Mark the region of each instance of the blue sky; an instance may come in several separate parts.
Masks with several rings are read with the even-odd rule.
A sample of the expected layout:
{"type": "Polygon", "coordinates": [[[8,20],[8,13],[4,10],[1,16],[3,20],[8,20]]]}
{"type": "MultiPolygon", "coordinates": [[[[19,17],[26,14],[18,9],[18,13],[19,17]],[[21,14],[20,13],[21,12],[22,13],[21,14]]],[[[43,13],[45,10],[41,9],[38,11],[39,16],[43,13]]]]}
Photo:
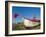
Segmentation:
{"type": "Polygon", "coordinates": [[[23,21],[21,19],[20,15],[21,16],[27,18],[31,19],[32,17],[32,15],[33,13],[35,17],[40,18],[40,8],[38,7],[18,7],[20,6],[16,7],[18,6],[13,6],[12,9],[12,15],[15,15],[13,14],[18,13],[20,16],[18,16],[15,21],[18,22],[23,21]]]}

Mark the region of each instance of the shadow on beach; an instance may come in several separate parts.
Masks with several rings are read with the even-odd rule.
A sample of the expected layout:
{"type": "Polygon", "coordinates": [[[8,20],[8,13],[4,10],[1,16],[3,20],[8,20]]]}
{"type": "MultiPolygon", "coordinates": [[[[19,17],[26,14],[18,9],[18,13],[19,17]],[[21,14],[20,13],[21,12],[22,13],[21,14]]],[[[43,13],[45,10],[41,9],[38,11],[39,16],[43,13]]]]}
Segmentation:
{"type": "Polygon", "coordinates": [[[29,30],[36,29],[40,29],[40,24],[32,27],[26,27],[22,21],[21,23],[13,24],[12,26],[12,30],[29,30]]]}

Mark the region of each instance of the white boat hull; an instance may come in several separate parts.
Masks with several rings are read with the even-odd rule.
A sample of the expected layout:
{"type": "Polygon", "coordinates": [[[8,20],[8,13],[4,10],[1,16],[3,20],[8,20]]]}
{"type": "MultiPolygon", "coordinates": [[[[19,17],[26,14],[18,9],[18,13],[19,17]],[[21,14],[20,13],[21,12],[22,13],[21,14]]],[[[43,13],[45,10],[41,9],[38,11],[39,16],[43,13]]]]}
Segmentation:
{"type": "Polygon", "coordinates": [[[33,22],[26,19],[24,19],[24,25],[27,27],[32,27],[40,24],[38,23],[40,22],[33,22]]]}

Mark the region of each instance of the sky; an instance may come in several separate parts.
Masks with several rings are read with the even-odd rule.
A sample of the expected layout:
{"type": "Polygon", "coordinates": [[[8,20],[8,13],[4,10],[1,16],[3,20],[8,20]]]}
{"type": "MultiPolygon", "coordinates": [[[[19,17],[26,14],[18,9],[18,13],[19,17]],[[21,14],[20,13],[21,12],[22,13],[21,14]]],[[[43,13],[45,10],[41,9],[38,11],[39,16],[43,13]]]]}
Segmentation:
{"type": "Polygon", "coordinates": [[[25,7],[13,6],[12,9],[12,15],[14,15],[16,13],[20,15],[16,18],[11,19],[13,20],[13,22],[17,21],[15,22],[21,22],[22,20],[21,21],[22,17],[24,17],[30,19],[34,16],[38,18],[40,18],[40,8],[38,7],[25,7]]]}

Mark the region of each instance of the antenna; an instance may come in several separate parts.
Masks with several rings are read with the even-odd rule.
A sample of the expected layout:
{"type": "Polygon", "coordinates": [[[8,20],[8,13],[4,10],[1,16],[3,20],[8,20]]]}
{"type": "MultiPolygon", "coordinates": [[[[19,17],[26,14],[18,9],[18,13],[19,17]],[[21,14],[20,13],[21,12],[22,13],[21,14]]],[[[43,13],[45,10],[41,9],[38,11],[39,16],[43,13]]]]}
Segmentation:
{"type": "Polygon", "coordinates": [[[32,11],[32,16],[35,20],[36,17],[34,13],[32,11]]]}

